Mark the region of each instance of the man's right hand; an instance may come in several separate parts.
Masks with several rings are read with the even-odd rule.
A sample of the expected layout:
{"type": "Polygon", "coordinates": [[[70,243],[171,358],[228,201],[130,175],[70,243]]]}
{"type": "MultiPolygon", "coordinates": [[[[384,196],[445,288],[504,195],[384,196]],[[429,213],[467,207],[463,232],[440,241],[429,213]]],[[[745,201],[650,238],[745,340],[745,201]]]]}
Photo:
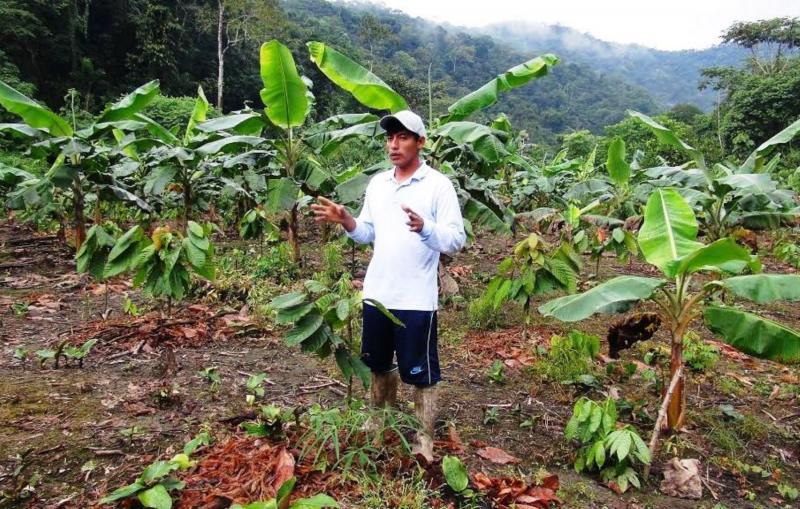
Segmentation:
{"type": "Polygon", "coordinates": [[[315,221],[319,223],[326,222],[333,222],[341,224],[349,232],[354,230],[356,226],[355,220],[345,207],[325,198],[320,196],[317,203],[310,206],[315,217],[315,221]]]}

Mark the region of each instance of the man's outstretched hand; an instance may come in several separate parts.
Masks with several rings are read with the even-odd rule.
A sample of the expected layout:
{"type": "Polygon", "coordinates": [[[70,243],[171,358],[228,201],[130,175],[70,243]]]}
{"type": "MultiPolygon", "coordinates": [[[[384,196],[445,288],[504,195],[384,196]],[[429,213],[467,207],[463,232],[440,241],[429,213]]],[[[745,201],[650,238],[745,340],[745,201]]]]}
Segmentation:
{"type": "Polygon", "coordinates": [[[405,204],[401,205],[402,210],[406,213],[408,217],[408,221],[405,223],[409,226],[409,230],[416,233],[421,233],[424,223],[424,221],[421,216],[420,216],[409,207],[405,204]]]}
{"type": "Polygon", "coordinates": [[[319,223],[326,222],[332,222],[342,224],[347,231],[352,231],[356,225],[354,219],[344,206],[338,204],[326,198],[320,196],[317,203],[310,206],[315,217],[315,221],[319,223]]]}

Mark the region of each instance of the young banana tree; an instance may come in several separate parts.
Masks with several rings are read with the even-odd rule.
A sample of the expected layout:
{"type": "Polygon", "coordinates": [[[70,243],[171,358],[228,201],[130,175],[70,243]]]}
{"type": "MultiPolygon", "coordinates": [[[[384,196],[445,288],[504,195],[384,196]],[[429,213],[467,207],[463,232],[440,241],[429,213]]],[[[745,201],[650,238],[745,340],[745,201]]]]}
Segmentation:
{"type": "Polygon", "coordinates": [[[800,301],[800,275],[758,274],[724,277],[747,270],[760,271],[760,264],[757,258],[729,238],[724,238],[706,245],[697,240],[698,226],[693,210],[675,189],[657,189],[646,204],[644,222],[638,236],[639,247],[646,261],[659,269],[667,279],[635,276],[620,276],[607,281],[583,293],[559,298],[548,302],[539,307],[540,314],[568,322],[583,320],[596,313],[623,313],[638,302],[648,300],[656,304],[661,311],[663,323],[668,324],[671,336],[671,354],[670,373],[675,382],[670,384],[673,390],[667,392],[667,425],[670,430],[676,430],[685,419],[685,392],[683,372],[683,339],[690,322],[703,312],[710,328],[721,335],[724,341],[749,354],[782,362],[800,361],[800,333],[757,315],[734,308],[705,304],[706,300],[722,292],[761,304],[779,300],[800,301]],[[712,273],[713,279],[699,279],[700,272],[712,273]]]}
{"type": "Polygon", "coordinates": [[[143,193],[150,196],[163,196],[167,190],[179,192],[182,204],[182,220],[184,227],[191,221],[194,210],[202,199],[216,193],[227,184],[226,179],[214,172],[215,158],[225,154],[237,153],[244,148],[252,148],[265,142],[260,136],[261,126],[246,122],[246,119],[226,117],[207,121],[209,105],[202,88],[198,86],[198,93],[192,113],[181,137],[143,115],[137,115],[136,119],[145,124],[149,137],[130,137],[121,142],[129,156],[139,159],[145,170],[143,193]]]}
{"type": "MultiPolygon", "coordinates": [[[[461,98],[448,108],[448,114],[437,119],[429,118],[429,136],[428,143],[432,163],[452,178],[456,183],[465,219],[477,225],[487,226],[495,230],[508,231],[509,214],[505,213],[505,208],[486,186],[472,177],[483,171],[484,176],[494,175],[499,165],[514,165],[524,168],[530,167],[516,149],[516,143],[500,121],[489,126],[465,120],[471,115],[495,103],[501,93],[524,85],[547,74],[559,60],[550,54],[532,59],[497,76],[475,91],[461,98]]],[[[327,77],[338,86],[351,93],[355,99],[369,108],[394,112],[407,108],[406,101],[371,72],[329,46],[319,42],[310,42],[308,45],[312,60],[327,77]]],[[[347,135],[374,136],[382,132],[371,122],[348,129],[347,135]]],[[[368,179],[364,178],[359,184],[365,187],[368,179]]]]}
{"type": "Polygon", "coordinates": [[[770,172],[779,164],[780,154],[767,160],[777,146],[790,142],[800,131],[800,120],[793,123],[756,148],[741,165],[728,162],[717,164],[709,169],[702,153],[676,136],[673,132],[646,115],[631,110],[628,114],[640,121],[663,143],[677,147],[692,159],[682,166],[684,171],[677,171],[673,168],[652,168],[648,174],[671,186],[682,188],[681,193],[702,211],[705,229],[710,239],[718,239],[728,235],[736,225],[759,229],[776,227],[800,218],[800,209],[792,191],[778,188],[778,184],[771,179],[770,172]]]}
{"type": "Polygon", "coordinates": [[[86,237],[85,202],[87,190],[93,190],[97,198],[95,208],[99,206],[101,194],[133,203],[145,210],[149,210],[149,205],[120,185],[108,172],[110,157],[117,156],[116,149],[105,145],[104,141],[112,131],[132,131],[144,127],[143,123],[132,121],[133,117],[151,102],[159,92],[159,81],[152,81],[138,88],[109,107],[88,128],[77,130],[74,111],[70,122],[0,81],[0,104],[11,113],[21,117],[24,123],[0,124],[0,130],[9,130],[26,137],[31,143],[31,152],[35,157],[46,158],[52,163],[50,170],[33,186],[27,186],[25,190],[29,194],[40,190],[44,193],[53,186],[71,191],[72,197],[76,250],[80,249],[86,237]]]}

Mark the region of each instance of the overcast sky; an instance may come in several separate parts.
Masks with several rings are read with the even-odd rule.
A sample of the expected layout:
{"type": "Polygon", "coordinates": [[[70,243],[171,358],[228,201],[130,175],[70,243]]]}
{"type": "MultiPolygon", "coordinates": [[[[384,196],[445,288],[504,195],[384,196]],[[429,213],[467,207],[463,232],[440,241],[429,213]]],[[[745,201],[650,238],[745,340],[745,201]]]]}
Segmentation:
{"type": "Polygon", "coordinates": [[[718,43],[721,32],[735,21],[749,21],[786,16],[800,16],[800,0],[672,0],[668,1],[634,0],[367,0],[371,3],[380,4],[437,22],[445,22],[461,26],[478,26],[505,21],[524,21],[568,26],[607,41],[626,43],[637,43],[645,46],[668,50],[706,48],[718,43]]]}

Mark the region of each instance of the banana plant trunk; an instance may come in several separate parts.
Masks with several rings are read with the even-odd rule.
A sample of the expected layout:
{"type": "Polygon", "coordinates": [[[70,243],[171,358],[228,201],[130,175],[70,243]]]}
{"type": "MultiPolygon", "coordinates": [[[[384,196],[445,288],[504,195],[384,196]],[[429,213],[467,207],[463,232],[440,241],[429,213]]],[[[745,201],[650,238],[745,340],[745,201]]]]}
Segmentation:
{"type": "Polygon", "coordinates": [[[187,178],[183,184],[183,200],[184,204],[183,219],[183,230],[186,230],[191,214],[191,202],[192,198],[191,191],[191,187],[187,178]]]}
{"type": "Polygon", "coordinates": [[[79,251],[86,238],[84,207],[84,198],[79,173],[76,172],[75,176],[73,178],[74,213],[75,227],[75,247],[76,251],[79,251]]]}
{"type": "MultiPolygon", "coordinates": [[[[672,431],[676,430],[683,424],[685,417],[685,376],[682,372],[672,393],[667,409],[667,430],[672,431]]],[[[679,324],[672,330],[671,358],[670,365],[670,375],[669,379],[671,380],[679,368],[683,367],[683,337],[687,324],[679,324]]],[[[663,388],[666,392],[667,387],[663,388]]]]}
{"type": "Polygon", "coordinates": [[[298,205],[296,202],[289,211],[287,238],[292,251],[293,262],[296,264],[300,264],[300,248],[298,234],[299,221],[298,218],[298,205]]]}

